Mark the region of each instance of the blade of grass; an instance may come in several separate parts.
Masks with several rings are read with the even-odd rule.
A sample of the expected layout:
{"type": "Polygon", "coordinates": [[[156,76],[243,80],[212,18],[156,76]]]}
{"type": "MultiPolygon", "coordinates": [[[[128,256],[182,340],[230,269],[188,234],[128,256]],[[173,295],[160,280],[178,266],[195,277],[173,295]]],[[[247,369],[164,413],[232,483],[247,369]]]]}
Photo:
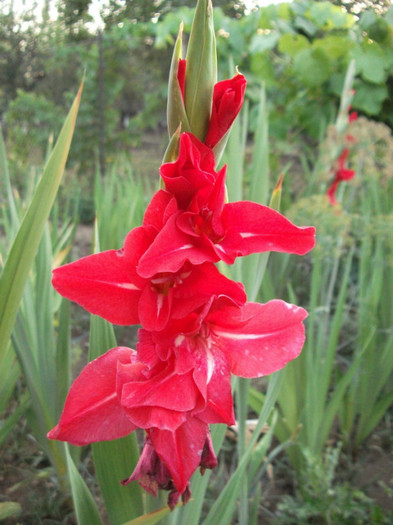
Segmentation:
{"type": "MultiPolygon", "coordinates": [[[[123,525],[154,525],[160,522],[164,518],[169,515],[171,511],[167,505],[166,507],[144,515],[122,524],[123,525]]],[[[180,503],[176,506],[178,507],[182,504],[180,503]]]]}
{"type": "Polygon", "coordinates": [[[78,525],[103,525],[103,524],[96,505],[92,496],[85,482],[76,467],[70,454],[68,446],[64,444],[65,448],[68,470],[68,474],[70,482],[72,494],[78,525]]]}
{"type": "Polygon", "coordinates": [[[277,372],[271,376],[264,406],[262,411],[259,417],[258,422],[251,439],[243,456],[240,460],[236,470],[212,507],[202,525],[217,525],[215,524],[226,525],[231,523],[236,504],[237,499],[241,491],[243,481],[247,467],[252,456],[252,451],[260,433],[277,399],[278,394],[282,378],[282,372],[277,372]]]}
{"type": "MultiPolygon", "coordinates": [[[[109,518],[111,525],[120,525],[127,520],[139,516],[143,513],[143,505],[141,487],[136,483],[131,483],[124,487],[120,485],[120,481],[129,477],[133,471],[139,459],[139,452],[135,432],[121,439],[93,444],[92,447],[96,474],[109,518]]],[[[92,315],[90,326],[89,361],[98,357],[110,349],[116,346],[116,339],[112,325],[100,317],[92,315]]],[[[95,227],[95,252],[99,252],[99,241],[97,221],[95,227]]]]}
{"type": "Polygon", "coordinates": [[[0,430],[0,448],[2,445],[9,435],[17,421],[19,420],[29,407],[31,403],[30,398],[25,394],[20,401],[19,405],[9,417],[5,421],[1,423],[0,430]]]}
{"type": "Polygon", "coordinates": [[[24,217],[9,253],[0,280],[0,369],[6,351],[15,321],[25,285],[38,248],[41,237],[58,189],[63,173],[70,146],[80,102],[83,82],[77,95],[61,131],[58,139],[34,194],[34,196],[24,217]]]}
{"type": "MultiPolygon", "coordinates": [[[[139,452],[135,433],[120,439],[106,442],[96,443],[92,445],[96,473],[111,525],[119,525],[126,521],[143,514],[143,506],[141,489],[137,483],[131,483],[124,487],[120,485],[120,481],[129,477],[133,471],[139,459],[139,452]]],[[[89,355],[89,360],[94,359],[116,345],[116,341],[112,326],[104,320],[96,316],[91,316],[89,355]]]]}

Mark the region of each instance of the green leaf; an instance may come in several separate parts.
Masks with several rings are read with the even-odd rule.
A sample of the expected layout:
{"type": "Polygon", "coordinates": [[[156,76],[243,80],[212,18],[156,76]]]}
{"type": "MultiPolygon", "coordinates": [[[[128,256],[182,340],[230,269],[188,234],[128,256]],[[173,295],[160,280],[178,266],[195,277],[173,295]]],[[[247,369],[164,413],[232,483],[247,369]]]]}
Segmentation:
{"type": "Polygon", "coordinates": [[[278,44],[278,50],[282,53],[287,54],[292,57],[294,57],[301,51],[310,47],[310,43],[306,37],[300,34],[286,33],[282,35],[278,44]]]}
{"type": "Polygon", "coordinates": [[[261,412],[265,398],[264,394],[253,387],[250,387],[249,392],[248,404],[253,411],[257,413],[257,414],[261,412]]]}
{"type": "Polygon", "coordinates": [[[323,49],[327,54],[331,58],[335,59],[339,59],[348,55],[349,51],[354,45],[353,41],[343,36],[339,36],[331,35],[314,41],[313,46],[323,49]]]}
{"type": "Polygon", "coordinates": [[[273,23],[276,21],[278,13],[278,7],[272,4],[267,6],[260,9],[260,17],[258,25],[259,28],[264,29],[272,29],[273,27],[273,23]]]}
{"type": "Polygon", "coordinates": [[[346,29],[350,28],[354,25],[356,20],[354,16],[342,10],[340,6],[331,6],[333,7],[332,11],[332,15],[330,20],[328,20],[327,29],[331,30],[332,29],[346,29]]]}
{"type": "Polygon", "coordinates": [[[104,525],[100,517],[97,507],[91,494],[86,484],[75,465],[69,451],[68,445],[65,445],[67,463],[73,501],[78,523],[78,525],[104,525]]]}
{"type": "Polygon", "coordinates": [[[33,198],[12,245],[0,279],[0,367],[7,348],[29,272],[32,266],[48,216],[56,196],[63,173],[70,146],[81,97],[83,81],[61,131],[58,139],[34,194],[33,198]]]}
{"type": "MultiPolygon", "coordinates": [[[[16,225],[19,224],[19,218],[14,197],[12,190],[8,169],[6,153],[3,137],[2,131],[0,127],[0,181],[2,178],[7,194],[7,204],[12,225],[16,225]]],[[[11,232],[7,232],[8,236],[11,232]]]]}
{"type": "MultiPolygon", "coordinates": [[[[154,525],[159,522],[166,516],[171,512],[170,508],[167,506],[163,508],[153,512],[141,516],[125,523],[122,525],[154,525]]],[[[181,504],[180,502],[175,508],[180,506],[181,504]]]]}
{"type": "Polygon", "coordinates": [[[331,72],[331,65],[330,60],[326,52],[322,49],[318,47],[307,49],[305,49],[299,53],[295,58],[294,67],[295,72],[299,79],[305,84],[310,87],[314,87],[319,86],[329,79],[331,72]]]}
{"type": "Polygon", "coordinates": [[[324,2],[312,3],[309,11],[309,15],[312,21],[316,23],[320,28],[323,28],[330,18],[332,10],[332,5],[328,2],[324,2]]]}
{"type": "Polygon", "coordinates": [[[21,400],[19,405],[9,417],[4,421],[0,422],[0,448],[3,443],[7,438],[11,431],[13,430],[16,423],[21,417],[29,407],[31,403],[31,401],[29,397],[25,395],[21,400]]]}
{"type": "Polygon", "coordinates": [[[252,55],[253,53],[264,52],[273,49],[276,45],[280,36],[278,32],[272,32],[268,34],[255,34],[251,41],[249,48],[249,51],[252,55]]]}
{"type": "Polygon", "coordinates": [[[6,519],[6,518],[18,515],[22,512],[22,508],[19,503],[15,502],[4,502],[0,503],[0,520],[6,519]]]}
{"type": "Polygon", "coordinates": [[[246,475],[246,470],[252,455],[255,444],[259,436],[263,426],[272,410],[277,398],[281,383],[283,373],[277,372],[270,377],[264,405],[259,417],[258,422],[246,450],[239,463],[237,468],[213,505],[202,525],[226,525],[231,523],[233,515],[236,505],[236,501],[242,489],[243,480],[246,475]]]}
{"type": "Polygon", "coordinates": [[[382,104],[388,95],[388,91],[386,85],[372,85],[365,82],[355,82],[354,87],[356,91],[353,101],[353,108],[363,111],[369,115],[377,115],[381,110],[382,104]]]}
{"type": "MultiPolygon", "coordinates": [[[[131,483],[124,487],[120,485],[120,481],[129,477],[133,471],[139,458],[139,453],[135,433],[120,439],[99,443],[92,444],[96,474],[109,518],[112,525],[120,525],[125,521],[140,515],[143,511],[143,507],[141,489],[137,483],[131,483]]],[[[112,325],[100,317],[91,316],[89,354],[89,360],[94,359],[117,345],[112,325]]]]}
{"type": "Polygon", "coordinates": [[[190,132],[190,125],[186,113],[183,98],[177,77],[178,67],[179,61],[182,57],[182,41],[183,25],[181,24],[175,45],[171,63],[169,78],[168,91],[167,114],[167,119],[169,136],[172,137],[181,123],[181,132],[190,132]]]}
{"type": "Polygon", "coordinates": [[[386,41],[390,34],[388,21],[376,15],[375,11],[367,11],[363,12],[359,22],[359,24],[367,33],[370,39],[376,42],[382,42],[386,41]]]}
{"type": "Polygon", "coordinates": [[[352,55],[356,62],[356,68],[357,70],[365,80],[374,84],[380,84],[384,82],[386,78],[386,68],[390,65],[383,51],[377,43],[373,42],[367,42],[361,47],[354,48],[352,55]]]}
{"type": "Polygon", "coordinates": [[[187,63],[186,70],[185,99],[186,112],[188,117],[192,133],[197,136],[200,140],[204,140],[210,118],[213,90],[215,84],[217,80],[217,67],[216,44],[215,34],[213,20],[213,12],[211,0],[198,0],[187,51],[186,59],[187,63]]]}
{"type": "Polygon", "coordinates": [[[307,34],[309,36],[314,36],[318,29],[316,25],[309,19],[304,17],[305,16],[296,16],[294,24],[296,28],[301,30],[307,34]]]}
{"type": "Polygon", "coordinates": [[[251,55],[250,63],[251,67],[251,71],[259,77],[259,80],[269,86],[275,83],[275,71],[269,54],[265,53],[259,53],[251,55]]]}

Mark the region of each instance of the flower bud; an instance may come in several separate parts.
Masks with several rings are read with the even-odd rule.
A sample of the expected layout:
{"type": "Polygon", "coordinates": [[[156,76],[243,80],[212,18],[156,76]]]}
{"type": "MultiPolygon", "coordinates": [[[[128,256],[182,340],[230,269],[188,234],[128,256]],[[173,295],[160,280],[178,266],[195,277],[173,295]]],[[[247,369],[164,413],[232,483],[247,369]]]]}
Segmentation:
{"type": "Polygon", "coordinates": [[[220,142],[230,129],[243,104],[246,85],[246,80],[242,74],[237,74],[231,79],[219,82],[214,86],[212,110],[206,137],[204,142],[208,147],[213,149],[220,142]]]}
{"type": "Polygon", "coordinates": [[[217,67],[216,44],[215,34],[213,20],[213,10],[211,0],[198,0],[194,19],[190,35],[186,59],[187,63],[185,79],[185,104],[186,112],[192,133],[203,142],[209,125],[212,101],[213,90],[217,77],[217,67]]]}

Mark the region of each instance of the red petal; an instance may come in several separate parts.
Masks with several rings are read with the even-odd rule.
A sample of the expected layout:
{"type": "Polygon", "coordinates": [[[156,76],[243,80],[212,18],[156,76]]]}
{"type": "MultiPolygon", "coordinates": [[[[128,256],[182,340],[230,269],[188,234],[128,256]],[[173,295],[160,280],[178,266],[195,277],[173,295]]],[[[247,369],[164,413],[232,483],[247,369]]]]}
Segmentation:
{"type": "Polygon", "coordinates": [[[163,371],[149,379],[145,380],[127,382],[123,385],[121,403],[124,408],[131,409],[134,407],[159,407],[180,412],[192,410],[195,406],[198,400],[198,391],[196,387],[191,374],[185,374],[181,375],[173,373],[166,367],[163,371]]]}
{"type": "Polygon", "coordinates": [[[146,330],[159,331],[165,327],[169,318],[171,310],[173,291],[169,290],[168,294],[158,293],[149,283],[145,288],[141,296],[139,307],[140,323],[146,330]]]}
{"type": "Polygon", "coordinates": [[[231,385],[230,367],[227,359],[221,351],[213,345],[210,353],[208,351],[208,364],[210,360],[212,367],[211,377],[208,377],[207,390],[207,406],[203,412],[198,413],[198,417],[207,423],[223,423],[227,425],[233,425],[235,422],[231,385]]]}
{"type": "Polygon", "coordinates": [[[215,169],[215,160],[213,151],[202,143],[196,137],[189,133],[183,133],[180,137],[180,146],[178,159],[175,162],[163,164],[160,169],[160,173],[165,183],[166,190],[175,196],[180,209],[186,209],[195,193],[200,189],[206,186],[213,184],[216,177],[215,169]]]}
{"type": "Polygon", "coordinates": [[[48,438],[69,442],[75,445],[84,445],[94,442],[119,438],[129,434],[137,428],[129,419],[121,406],[116,393],[116,379],[118,363],[128,363],[134,359],[136,355],[134,350],[124,347],[118,347],[110,350],[87,365],[76,379],[70,389],[58,425],[48,433],[48,438]]]}
{"type": "Polygon", "coordinates": [[[208,432],[208,426],[201,421],[195,418],[190,418],[174,432],[166,430],[161,430],[154,428],[148,430],[149,436],[158,455],[168,468],[172,476],[175,485],[179,492],[183,493],[190,478],[200,463],[208,432]]]}
{"type": "Polygon", "coordinates": [[[83,258],[54,270],[52,282],[53,286],[60,294],[69,299],[76,302],[91,313],[102,317],[112,323],[122,325],[135,324],[139,323],[138,304],[141,292],[145,282],[126,261],[122,251],[110,250],[83,258]]]}
{"type": "Polygon", "coordinates": [[[132,377],[129,381],[127,377],[129,365],[119,365],[119,374],[118,378],[123,384],[121,391],[121,404],[134,424],[142,428],[158,427],[164,429],[174,430],[185,421],[187,412],[193,409],[202,402],[191,373],[181,375],[174,373],[172,365],[167,365],[160,369],[157,374],[148,379],[142,374],[138,380],[132,377]]]}
{"type": "Polygon", "coordinates": [[[170,216],[177,211],[177,205],[176,200],[172,194],[164,190],[160,190],[154,194],[145,212],[143,222],[143,226],[154,226],[158,231],[161,230],[170,216]]]}
{"type": "Polygon", "coordinates": [[[336,194],[337,188],[339,184],[339,181],[335,180],[328,189],[326,193],[326,194],[328,197],[331,204],[334,205],[338,204],[337,200],[336,199],[336,194]]]}
{"type": "Polygon", "coordinates": [[[194,246],[195,240],[178,228],[176,224],[177,214],[171,216],[150,247],[142,257],[137,268],[138,274],[143,277],[149,278],[157,273],[164,272],[177,272],[187,260],[196,265],[205,262],[216,262],[218,258],[210,246],[209,240],[203,246],[194,246]]]}
{"type": "Polygon", "coordinates": [[[285,252],[303,255],[312,249],[315,243],[315,227],[298,227],[291,222],[278,212],[268,207],[247,201],[243,201],[224,205],[223,220],[225,225],[226,235],[219,245],[234,260],[236,256],[242,256],[254,253],[269,251],[285,252]]]}
{"type": "Polygon", "coordinates": [[[246,81],[243,75],[237,74],[231,79],[218,82],[214,87],[212,109],[212,113],[206,138],[205,143],[208,147],[213,148],[227,132],[230,128],[241,108],[243,103],[246,86],[246,81]]]}
{"type": "Polygon", "coordinates": [[[188,277],[184,278],[182,285],[178,286],[174,289],[174,302],[171,315],[172,318],[182,318],[198,308],[213,296],[224,295],[230,298],[237,304],[244,304],[247,298],[242,283],[238,283],[231,280],[222,275],[212,263],[205,263],[193,268],[188,277]]]}
{"type": "Polygon", "coordinates": [[[185,85],[186,64],[186,59],[179,59],[178,63],[177,78],[182,96],[184,101],[185,85]]]}
{"type": "Polygon", "coordinates": [[[284,367],[286,363],[298,356],[302,348],[305,337],[303,321],[308,314],[304,309],[280,300],[274,300],[265,304],[247,303],[242,309],[242,316],[246,321],[236,329],[230,316],[234,309],[228,309],[228,313],[223,309],[221,315],[223,321],[211,327],[215,342],[226,356],[230,364],[232,373],[242,377],[257,377],[272,373],[284,367]]]}

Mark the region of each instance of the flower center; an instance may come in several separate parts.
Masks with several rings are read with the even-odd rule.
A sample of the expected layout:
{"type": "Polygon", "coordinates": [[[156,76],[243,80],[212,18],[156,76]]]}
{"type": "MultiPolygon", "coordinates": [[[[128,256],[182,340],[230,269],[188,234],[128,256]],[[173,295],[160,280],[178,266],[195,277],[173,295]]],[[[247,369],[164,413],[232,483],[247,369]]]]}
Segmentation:
{"type": "Polygon", "coordinates": [[[212,223],[213,212],[205,205],[200,211],[198,215],[195,216],[194,221],[194,231],[200,236],[203,232],[213,243],[217,243],[221,241],[223,237],[215,232],[213,228],[212,223]]]}
{"type": "Polygon", "coordinates": [[[151,280],[151,285],[153,290],[159,294],[168,295],[170,289],[175,288],[183,283],[184,279],[185,279],[189,276],[191,272],[183,267],[183,268],[176,273],[172,273],[168,272],[157,273],[151,280]]]}

